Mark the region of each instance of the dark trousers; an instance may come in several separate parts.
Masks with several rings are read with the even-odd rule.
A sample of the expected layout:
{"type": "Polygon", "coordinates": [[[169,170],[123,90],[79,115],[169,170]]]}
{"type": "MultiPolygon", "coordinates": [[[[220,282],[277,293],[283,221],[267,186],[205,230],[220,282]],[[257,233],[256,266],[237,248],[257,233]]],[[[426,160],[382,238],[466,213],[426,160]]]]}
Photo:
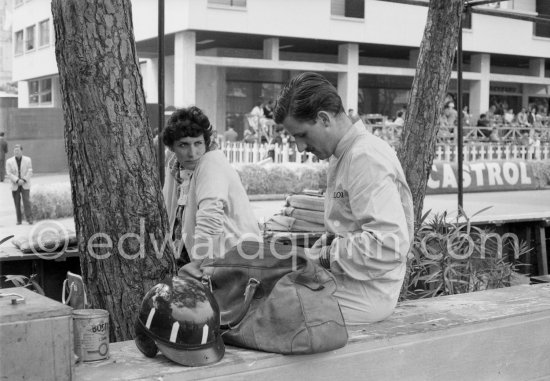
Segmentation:
{"type": "Polygon", "coordinates": [[[17,218],[17,222],[20,223],[22,222],[21,203],[21,199],[22,197],[24,208],[25,214],[27,222],[32,222],[32,217],[30,199],[30,190],[24,189],[20,185],[17,190],[11,192],[14,200],[17,218]]]}
{"type": "Polygon", "coordinates": [[[0,182],[3,182],[5,178],[5,159],[1,159],[3,160],[0,160],[0,182]]]}

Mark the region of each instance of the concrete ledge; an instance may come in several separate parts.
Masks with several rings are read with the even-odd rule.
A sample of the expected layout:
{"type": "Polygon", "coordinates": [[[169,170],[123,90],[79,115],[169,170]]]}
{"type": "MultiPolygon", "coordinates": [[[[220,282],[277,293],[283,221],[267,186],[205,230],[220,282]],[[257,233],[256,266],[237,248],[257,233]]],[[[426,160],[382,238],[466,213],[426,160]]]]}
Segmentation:
{"type": "Polygon", "coordinates": [[[76,380],[179,380],[183,379],[280,380],[296,379],[317,380],[393,380],[397,379],[418,380],[431,380],[506,379],[517,380],[548,379],[550,375],[550,362],[548,358],[550,351],[550,284],[530,285],[401,303],[390,318],[380,323],[349,327],[350,340],[345,348],[322,354],[303,356],[284,356],[229,347],[223,360],[216,364],[201,368],[188,368],[174,364],[159,354],[155,359],[149,359],[140,354],[132,341],[111,344],[111,359],[100,362],[77,365],[75,370],[76,380]]]}

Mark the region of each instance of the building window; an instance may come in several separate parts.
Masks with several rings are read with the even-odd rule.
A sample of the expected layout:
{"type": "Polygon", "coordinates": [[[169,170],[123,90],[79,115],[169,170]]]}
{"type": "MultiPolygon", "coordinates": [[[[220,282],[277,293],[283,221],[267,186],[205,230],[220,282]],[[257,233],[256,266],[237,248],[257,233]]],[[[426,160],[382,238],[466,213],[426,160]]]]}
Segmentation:
{"type": "MultiPolygon", "coordinates": [[[[538,14],[538,17],[550,20],[550,2],[546,0],[537,0],[536,5],[536,10],[538,14]]],[[[535,22],[534,25],[535,33],[534,31],[535,36],[550,38],[550,23],[545,23],[535,22]]]]}
{"type": "Polygon", "coordinates": [[[29,51],[34,49],[35,47],[35,25],[33,25],[26,28],[26,34],[25,51],[29,51]]]}
{"type": "Polygon", "coordinates": [[[353,18],[358,18],[363,19],[365,11],[364,6],[364,0],[331,0],[331,14],[335,16],[339,16],[353,18]]]}
{"type": "Polygon", "coordinates": [[[219,5],[235,7],[246,7],[246,0],[208,0],[208,4],[211,5],[219,5]]]}
{"type": "Polygon", "coordinates": [[[15,39],[14,37],[15,43],[15,55],[22,54],[23,52],[24,41],[23,34],[23,30],[22,30],[15,32],[15,39]]]}
{"type": "Polygon", "coordinates": [[[470,12],[464,12],[462,15],[462,27],[465,29],[472,29],[472,13],[470,12]]]}
{"type": "Polygon", "coordinates": [[[34,105],[51,104],[52,100],[52,81],[51,77],[46,79],[30,81],[29,84],[29,104],[34,105]]]}
{"type": "Polygon", "coordinates": [[[49,20],[45,20],[39,23],[39,45],[40,47],[49,45],[50,41],[50,25],[49,20]]]}

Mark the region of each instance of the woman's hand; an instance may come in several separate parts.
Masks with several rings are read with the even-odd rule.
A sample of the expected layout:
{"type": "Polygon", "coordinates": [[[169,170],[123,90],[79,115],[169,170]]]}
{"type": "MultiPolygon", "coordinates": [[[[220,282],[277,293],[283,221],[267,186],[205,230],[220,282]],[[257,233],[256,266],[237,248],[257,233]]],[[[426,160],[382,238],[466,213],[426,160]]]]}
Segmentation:
{"type": "Polygon", "coordinates": [[[201,280],[203,273],[201,269],[200,268],[202,261],[196,260],[195,260],[181,267],[178,271],[178,276],[183,277],[189,277],[201,280]]]}

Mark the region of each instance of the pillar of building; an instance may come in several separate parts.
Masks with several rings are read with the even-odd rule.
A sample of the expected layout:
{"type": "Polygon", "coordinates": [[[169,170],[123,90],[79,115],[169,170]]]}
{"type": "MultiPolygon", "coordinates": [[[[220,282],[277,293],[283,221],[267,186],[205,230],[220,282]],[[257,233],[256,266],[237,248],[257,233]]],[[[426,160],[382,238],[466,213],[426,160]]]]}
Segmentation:
{"type": "Polygon", "coordinates": [[[545,59],[543,58],[532,58],[530,59],[529,60],[529,75],[531,76],[540,77],[544,78],[545,74],[545,59]]]}
{"type": "Polygon", "coordinates": [[[263,58],[265,59],[278,61],[279,59],[279,39],[277,38],[268,38],[263,40],[263,58]]]}
{"type": "Polygon", "coordinates": [[[196,53],[196,37],[195,32],[183,31],[175,34],[174,49],[174,107],[185,107],[196,104],[196,65],[195,61],[196,53]]]}
{"type": "Polygon", "coordinates": [[[223,134],[225,130],[226,104],[226,80],[225,75],[226,69],[223,67],[200,65],[197,68],[197,79],[196,84],[197,88],[196,105],[204,111],[219,134],[223,134]]]}
{"type": "Polygon", "coordinates": [[[475,54],[471,56],[471,71],[480,73],[480,80],[474,80],[470,81],[469,91],[470,97],[469,105],[470,111],[476,121],[480,114],[486,112],[489,108],[490,84],[490,55],[486,53],[481,54],[475,54]]]}
{"type": "Polygon", "coordinates": [[[418,49],[412,49],[410,50],[409,51],[409,67],[414,68],[416,68],[420,50],[418,49]]]}
{"type": "Polygon", "coordinates": [[[29,93],[28,82],[26,81],[18,81],[18,108],[25,108],[29,107],[29,93]]]}
{"type": "Polygon", "coordinates": [[[338,63],[347,65],[347,71],[338,73],[338,82],[337,86],[338,92],[342,100],[346,113],[350,108],[358,111],[358,94],[359,78],[358,74],[359,58],[359,48],[358,44],[349,43],[339,45],[338,50],[338,63]]]}

